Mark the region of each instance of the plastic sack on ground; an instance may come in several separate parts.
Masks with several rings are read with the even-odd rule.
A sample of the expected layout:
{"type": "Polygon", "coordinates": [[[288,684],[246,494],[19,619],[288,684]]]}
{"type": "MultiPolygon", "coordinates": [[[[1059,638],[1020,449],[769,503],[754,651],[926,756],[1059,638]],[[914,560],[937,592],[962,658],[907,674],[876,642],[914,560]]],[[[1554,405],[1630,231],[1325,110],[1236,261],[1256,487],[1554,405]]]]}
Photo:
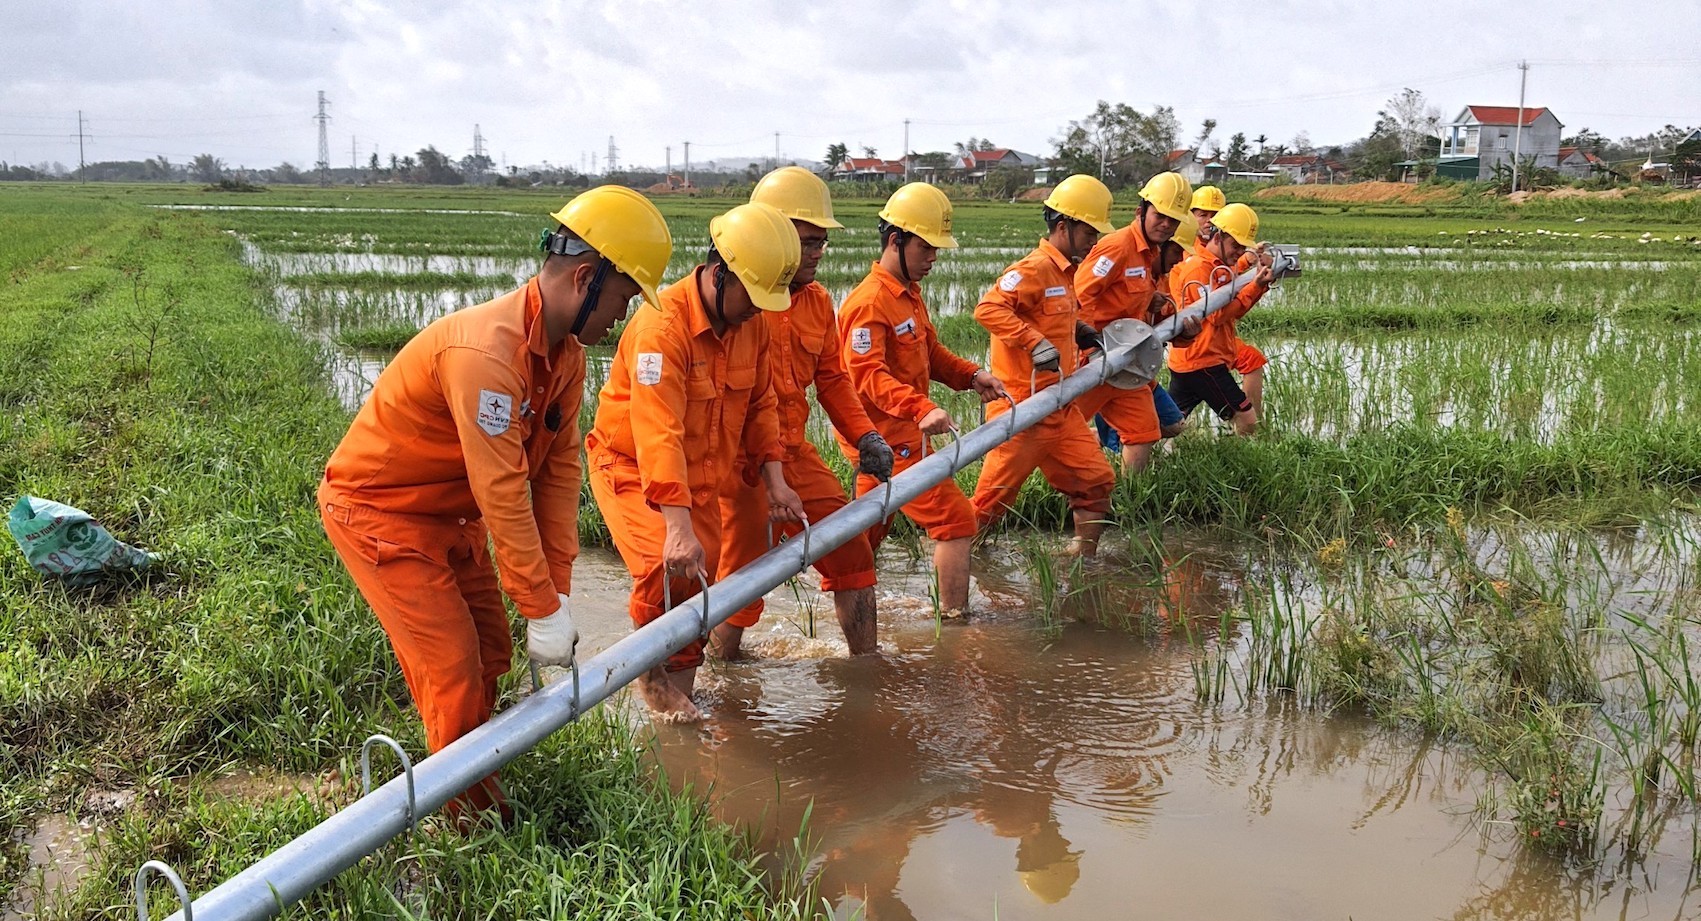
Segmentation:
{"type": "Polygon", "coordinates": [[[21,496],[10,512],[7,528],[23,550],[30,565],[40,573],[57,577],[74,586],[93,585],[115,574],[144,570],[159,561],[160,556],[120,542],[88,514],[69,505],[25,495],[21,496]]]}

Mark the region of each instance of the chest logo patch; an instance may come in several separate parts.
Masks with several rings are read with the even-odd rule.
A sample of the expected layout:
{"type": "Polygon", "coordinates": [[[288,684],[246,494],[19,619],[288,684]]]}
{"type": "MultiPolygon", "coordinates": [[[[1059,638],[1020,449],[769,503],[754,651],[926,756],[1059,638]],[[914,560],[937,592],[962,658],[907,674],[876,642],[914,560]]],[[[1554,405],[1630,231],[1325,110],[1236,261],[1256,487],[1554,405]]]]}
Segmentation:
{"type": "Polygon", "coordinates": [[[894,327],[894,332],[900,335],[914,335],[916,328],[916,320],[912,317],[901,322],[894,327]]]}
{"type": "Polygon", "coordinates": [[[487,390],[480,390],[478,400],[477,424],[488,436],[495,437],[505,434],[511,426],[512,419],[513,399],[510,395],[487,390]]]}
{"type": "Polygon", "coordinates": [[[1128,267],[1125,271],[1125,277],[1146,277],[1146,268],[1143,266],[1128,267]]]}
{"type": "Polygon", "coordinates": [[[866,327],[853,328],[851,335],[851,347],[857,354],[868,354],[872,348],[872,338],[871,331],[866,327]]]}
{"type": "Polygon", "coordinates": [[[1047,298],[1064,297],[1067,293],[1067,287],[1061,286],[1050,287],[1045,290],[1044,295],[1047,298]]]}
{"type": "Polygon", "coordinates": [[[653,386],[658,385],[662,378],[664,364],[662,353],[638,353],[637,362],[636,378],[639,384],[653,386]]]}

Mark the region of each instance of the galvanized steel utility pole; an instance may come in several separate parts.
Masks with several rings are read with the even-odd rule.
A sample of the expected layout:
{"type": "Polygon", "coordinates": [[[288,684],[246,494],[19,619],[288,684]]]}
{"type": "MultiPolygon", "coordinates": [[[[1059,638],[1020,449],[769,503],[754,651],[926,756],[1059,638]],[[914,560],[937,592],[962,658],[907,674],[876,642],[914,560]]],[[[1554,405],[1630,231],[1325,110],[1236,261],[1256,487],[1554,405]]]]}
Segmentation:
{"type": "MultiPolygon", "coordinates": [[[[997,446],[1105,382],[1129,389],[1151,380],[1163,362],[1164,345],[1178,334],[1184,318],[1217,312],[1257,275],[1254,269],[1209,292],[1196,305],[1153,328],[1134,320],[1119,320],[1105,330],[1105,349],[1079,370],[944,446],[892,479],[755,560],[572,670],[569,678],[553,682],[298,837],[193,902],[193,915],[205,921],[258,921],[271,918],[409,829],[417,820],[530,749],[744,607],[997,446]]],[[[1272,272],[1278,277],[1299,272],[1297,257],[1277,251],[1272,272]]],[[[137,873],[139,895],[147,872],[171,873],[152,861],[137,873]]]]}
{"type": "Polygon", "coordinates": [[[1517,65],[1521,72],[1520,83],[1520,94],[1515,129],[1513,153],[1512,192],[1519,191],[1520,167],[1519,159],[1521,146],[1521,135],[1524,122],[1525,102],[1525,90],[1529,66],[1527,61],[1522,61],[1517,65]]]}
{"type": "Polygon", "coordinates": [[[327,109],[329,102],[321,89],[318,93],[318,110],[313,119],[318,122],[318,153],[317,168],[320,186],[328,186],[330,165],[327,126],[330,119],[327,109]]]}

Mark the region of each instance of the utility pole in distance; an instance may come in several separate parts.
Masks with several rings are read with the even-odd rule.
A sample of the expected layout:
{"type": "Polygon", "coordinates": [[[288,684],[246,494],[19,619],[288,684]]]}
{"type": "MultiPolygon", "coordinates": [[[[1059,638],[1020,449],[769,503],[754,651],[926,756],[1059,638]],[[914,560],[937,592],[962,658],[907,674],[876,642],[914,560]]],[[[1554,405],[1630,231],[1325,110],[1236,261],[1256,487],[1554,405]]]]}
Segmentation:
{"type": "Polygon", "coordinates": [[[1519,160],[1521,145],[1521,137],[1524,119],[1525,103],[1525,90],[1529,66],[1526,59],[1517,65],[1521,72],[1520,83],[1520,92],[1517,119],[1515,127],[1512,172],[1512,192],[1519,191],[1519,160]]]}
{"type": "Polygon", "coordinates": [[[683,142],[684,164],[684,188],[689,190],[691,184],[690,180],[691,176],[690,146],[691,142],[687,140],[683,142]]]}
{"type": "Polygon", "coordinates": [[[910,181],[910,170],[909,149],[910,145],[909,132],[911,120],[907,118],[903,121],[904,127],[904,137],[903,148],[901,155],[904,171],[904,178],[906,182],[910,181]]]}
{"type": "Polygon", "coordinates": [[[79,162],[79,181],[86,183],[86,167],[84,149],[84,142],[85,138],[83,114],[82,110],[78,110],[77,116],[78,120],[79,162]]]}
{"type": "Polygon", "coordinates": [[[324,186],[329,186],[329,171],[330,167],[327,128],[330,118],[327,109],[329,103],[322,90],[317,93],[318,103],[318,110],[314,118],[318,123],[318,155],[317,168],[319,175],[319,185],[324,186]]]}

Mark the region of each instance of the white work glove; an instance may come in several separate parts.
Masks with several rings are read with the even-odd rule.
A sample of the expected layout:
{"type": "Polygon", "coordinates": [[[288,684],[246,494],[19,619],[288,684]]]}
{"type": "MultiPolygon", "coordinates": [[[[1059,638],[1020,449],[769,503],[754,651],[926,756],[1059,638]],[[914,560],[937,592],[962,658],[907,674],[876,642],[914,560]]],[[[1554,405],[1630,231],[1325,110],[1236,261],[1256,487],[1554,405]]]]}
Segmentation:
{"type": "Polygon", "coordinates": [[[559,606],[556,612],[541,618],[527,618],[527,656],[539,666],[564,666],[572,663],[579,636],[570,614],[570,598],[564,594],[558,594],[559,606]]]}
{"type": "Polygon", "coordinates": [[[1034,369],[1040,372],[1048,372],[1060,370],[1060,357],[1058,349],[1047,340],[1043,339],[1032,347],[1031,356],[1034,369]]]}

